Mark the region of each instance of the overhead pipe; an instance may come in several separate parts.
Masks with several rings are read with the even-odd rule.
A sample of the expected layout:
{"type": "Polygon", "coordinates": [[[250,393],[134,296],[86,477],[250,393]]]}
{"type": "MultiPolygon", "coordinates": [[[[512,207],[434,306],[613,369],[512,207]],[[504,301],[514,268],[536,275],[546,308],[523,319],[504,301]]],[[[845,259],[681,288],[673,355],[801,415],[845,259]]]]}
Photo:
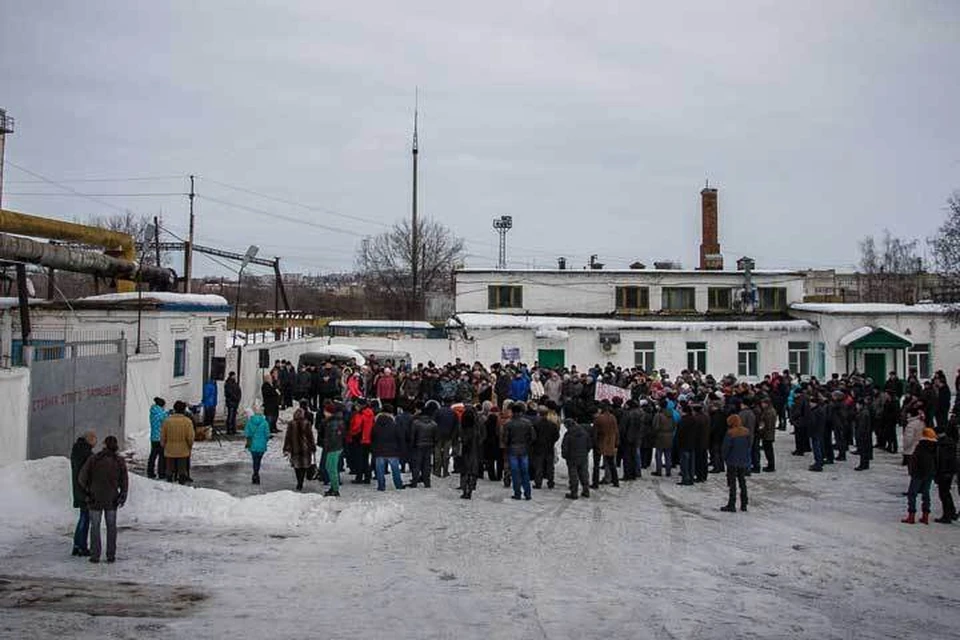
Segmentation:
{"type": "MultiPolygon", "coordinates": [[[[131,235],[98,227],[31,215],[0,208],[0,231],[22,235],[58,240],[66,240],[101,247],[108,251],[117,253],[121,261],[133,265],[132,272],[115,264],[112,269],[130,276],[117,279],[117,292],[131,292],[137,289],[133,277],[136,273],[136,253],[135,240],[131,235]]],[[[76,258],[87,265],[87,258],[76,258]]],[[[70,269],[69,267],[54,267],[57,268],[70,269]]],[[[106,258],[111,256],[100,256],[106,258]]]]}
{"type": "Polygon", "coordinates": [[[175,276],[171,270],[160,267],[144,265],[142,267],[135,262],[90,251],[45,243],[22,237],[0,234],[0,260],[41,265],[52,269],[92,274],[100,277],[117,279],[118,283],[122,280],[134,282],[138,277],[143,281],[165,288],[173,287],[175,276]]]}

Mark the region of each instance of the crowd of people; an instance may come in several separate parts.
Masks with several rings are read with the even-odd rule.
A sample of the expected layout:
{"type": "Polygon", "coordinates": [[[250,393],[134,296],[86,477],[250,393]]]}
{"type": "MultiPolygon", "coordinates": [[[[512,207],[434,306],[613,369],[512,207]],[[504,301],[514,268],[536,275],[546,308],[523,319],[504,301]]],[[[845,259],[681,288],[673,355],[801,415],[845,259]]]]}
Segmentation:
{"type": "MultiPolygon", "coordinates": [[[[532,490],[556,487],[555,463],[562,457],[568,469],[568,500],[587,498],[600,486],[641,479],[644,470],[659,478],[679,473],[679,485],[688,486],[707,481],[710,474],[725,474],[729,495],[722,511],[748,510],[747,477],[777,471],[774,443],[778,431],[793,430],[794,456],[812,455],[811,473],[856,455],[856,471],[868,471],[875,451],[901,456],[909,476],[906,524],[929,523],[932,485],[936,483],[942,508],[941,524],[959,518],[951,490],[958,471],[958,413],[951,399],[960,396],[960,371],[951,389],[942,370],[923,383],[912,371],[906,382],[893,373],[880,385],[860,374],[836,375],[825,381],[778,371],[752,382],[683,370],[675,379],[666,372],[614,366],[550,369],[518,364],[471,365],[458,361],[443,366],[372,361],[358,369],[330,362],[297,370],[281,360],[264,378],[259,401],[247,410],[243,431],[253,464],[252,482],[259,485],[261,464],[283,409],[295,409],[283,435],[282,451],[294,470],[297,491],[315,479],[328,487],[324,496],[340,497],[341,476],[348,472],[355,484],[372,484],[385,492],[388,474],[395,489],[431,487],[432,478],[459,474],[461,497],[470,500],[482,478],[511,490],[514,500],[532,500],[532,490]]],[[[100,561],[100,518],[107,522],[107,561],[116,554],[116,510],[127,500],[127,472],[115,438],[107,437],[103,451],[93,455],[94,433],[78,438],[72,453],[75,507],[81,510],[74,538],[74,554],[100,561]]],[[[188,485],[195,424],[184,401],[175,402],[171,412],[160,397],[150,409],[151,445],[147,476],[188,485]]],[[[235,432],[241,393],[233,371],[227,378],[228,432],[235,432]]]]}
{"type": "MultiPolygon", "coordinates": [[[[468,364],[458,360],[444,366],[372,361],[359,369],[327,362],[321,367],[302,367],[298,373],[289,362],[279,362],[263,381],[282,402],[298,406],[286,435],[284,449],[298,473],[297,488],[302,489],[304,477],[330,484],[328,495],[339,495],[339,472],[348,468],[354,482],[368,484],[375,478],[378,490],[385,490],[387,468],[396,487],[429,487],[432,478],[460,472],[462,497],[470,499],[479,477],[503,482],[516,499],[531,499],[531,488],[555,485],[556,443],[561,440],[560,455],[568,464],[571,500],[589,496],[590,489],[637,479],[650,467],[652,476],[669,477],[677,469],[681,486],[705,482],[711,473],[726,473],[731,497],[723,509],[732,510],[738,490],[742,511],[747,505],[746,477],[776,471],[774,444],[777,432],[793,429],[794,456],[812,455],[812,473],[856,454],[856,471],[868,471],[876,450],[902,455],[911,477],[906,523],[916,521],[916,497],[922,498],[920,522],[929,522],[931,484],[937,482],[943,508],[942,523],[958,518],[950,489],[957,470],[957,426],[951,402],[954,395],[942,370],[924,383],[912,372],[905,382],[892,372],[880,385],[860,374],[834,375],[828,380],[793,377],[789,371],[775,372],[753,382],[683,370],[675,379],[666,372],[599,364],[581,372],[577,367],[550,369],[520,364],[468,364]],[[597,400],[598,384],[623,391],[610,400],[597,400]],[[410,481],[404,486],[400,477],[409,469],[410,481]]],[[[960,389],[960,371],[953,388],[960,389]]]]}

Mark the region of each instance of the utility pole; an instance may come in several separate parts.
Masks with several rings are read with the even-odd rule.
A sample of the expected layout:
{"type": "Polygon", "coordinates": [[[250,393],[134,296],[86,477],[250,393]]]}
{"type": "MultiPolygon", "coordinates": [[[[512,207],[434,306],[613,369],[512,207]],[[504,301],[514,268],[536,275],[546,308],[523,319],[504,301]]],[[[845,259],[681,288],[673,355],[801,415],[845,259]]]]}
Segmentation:
{"type": "Polygon", "coordinates": [[[3,175],[5,148],[5,141],[6,135],[14,132],[14,119],[6,114],[6,110],[0,109],[0,208],[2,208],[3,175]]]}
{"type": "Polygon", "coordinates": [[[418,166],[418,89],[415,89],[415,106],[412,151],[413,170],[412,193],[412,228],[411,232],[412,274],[412,302],[411,321],[419,318],[418,292],[419,262],[419,242],[417,190],[418,166]]]}
{"type": "Polygon", "coordinates": [[[185,247],[184,256],[184,276],[185,280],[184,287],[184,293],[191,293],[192,267],[192,259],[194,240],[195,217],[194,212],[194,208],[195,190],[194,186],[195,176],[190,174],[190,192],[188,193],[189,205],[189,227],[188,240],[185,247]]]}
{"type": "Polygon", "coordinates": [[[156,265],[158,268],[162,266],[161,263],[161,251],[159,237],[160,226],[158,217],[154,215],[154,239],[156,255],[156,265]]]}

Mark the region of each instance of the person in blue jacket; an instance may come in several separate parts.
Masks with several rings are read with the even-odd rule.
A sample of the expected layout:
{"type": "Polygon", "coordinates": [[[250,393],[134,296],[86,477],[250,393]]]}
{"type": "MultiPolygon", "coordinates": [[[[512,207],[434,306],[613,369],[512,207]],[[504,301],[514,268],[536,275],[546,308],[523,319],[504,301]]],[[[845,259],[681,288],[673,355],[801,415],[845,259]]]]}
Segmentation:
{"type": "Polygon", "coordinates": [[[525,377],[522,372],[517,372],[515,375],[510,388],[510,399],[517,402],[526,402],[528,398],[530,389],[530,383],[529,378],[525,377]]]}
{"type": "Polygon", "coordinates": [[[169,416],[169,412],[165,408],[165,400],[159,397],[155,397],[149,413],[151,447],[147,465],[147,472],[148,478],[156,479],[157,475],[156,470],[160,470],[160,476],[163,477],[165,468],[165,460],[161,443],[161,428],[164,420],[169,416]]]}
{"type": "Polygon", "coordinates": [[[730,512],[736,512],[736,497],[738,484],[740,489],[740,510],[746,512],[748,502],[746,480],[746,475],[752,464],[751,453],[751,440],[749,430],[743,426],[739,414],[731,414],[727,419],[728,430],[723,440],[722,447],[722,456],[726,463],[729,498],[728,502],[725,506],[721,507],[721,511],[730,512]]]}
{"type": "Polygon", "coordinates": [[[247,419],[244,430],[246,441],[246,447],[251,455],[253,467],[252,484],[260,485],[260,470],[263,457],[267,449],[267,444],[270,437],[270,425],[258,405],[253,408],[246,410],[247,419]]]}
{"type": "Polygon", "coordinates": [[[213,427],[216,408],[218,403],[218,391],[216,381],[210,379],[204,384],[202,397],[203,415],[203,426],[213,427]]]}

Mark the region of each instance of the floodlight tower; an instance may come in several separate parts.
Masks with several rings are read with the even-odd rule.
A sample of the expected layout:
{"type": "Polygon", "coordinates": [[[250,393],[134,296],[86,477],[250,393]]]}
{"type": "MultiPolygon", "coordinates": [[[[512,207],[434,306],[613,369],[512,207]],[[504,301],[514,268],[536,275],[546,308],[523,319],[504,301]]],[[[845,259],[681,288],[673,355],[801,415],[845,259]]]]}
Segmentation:
{"type": "Polygon", "coordinates": [[[6,114],[6,110],[0,109],[0,208],[2,208],[3,174],[4,162],[5,139],[6,135],[14,132],[14,119],[6,114]]]}
{"type": "Polygon", "coordinates": [[[506,269],[506,237],[507,233],[512,227],[512,216],[504,215],[493,220],[493,227],[499,235],[499,246],[498,269],[506,269]]]}

